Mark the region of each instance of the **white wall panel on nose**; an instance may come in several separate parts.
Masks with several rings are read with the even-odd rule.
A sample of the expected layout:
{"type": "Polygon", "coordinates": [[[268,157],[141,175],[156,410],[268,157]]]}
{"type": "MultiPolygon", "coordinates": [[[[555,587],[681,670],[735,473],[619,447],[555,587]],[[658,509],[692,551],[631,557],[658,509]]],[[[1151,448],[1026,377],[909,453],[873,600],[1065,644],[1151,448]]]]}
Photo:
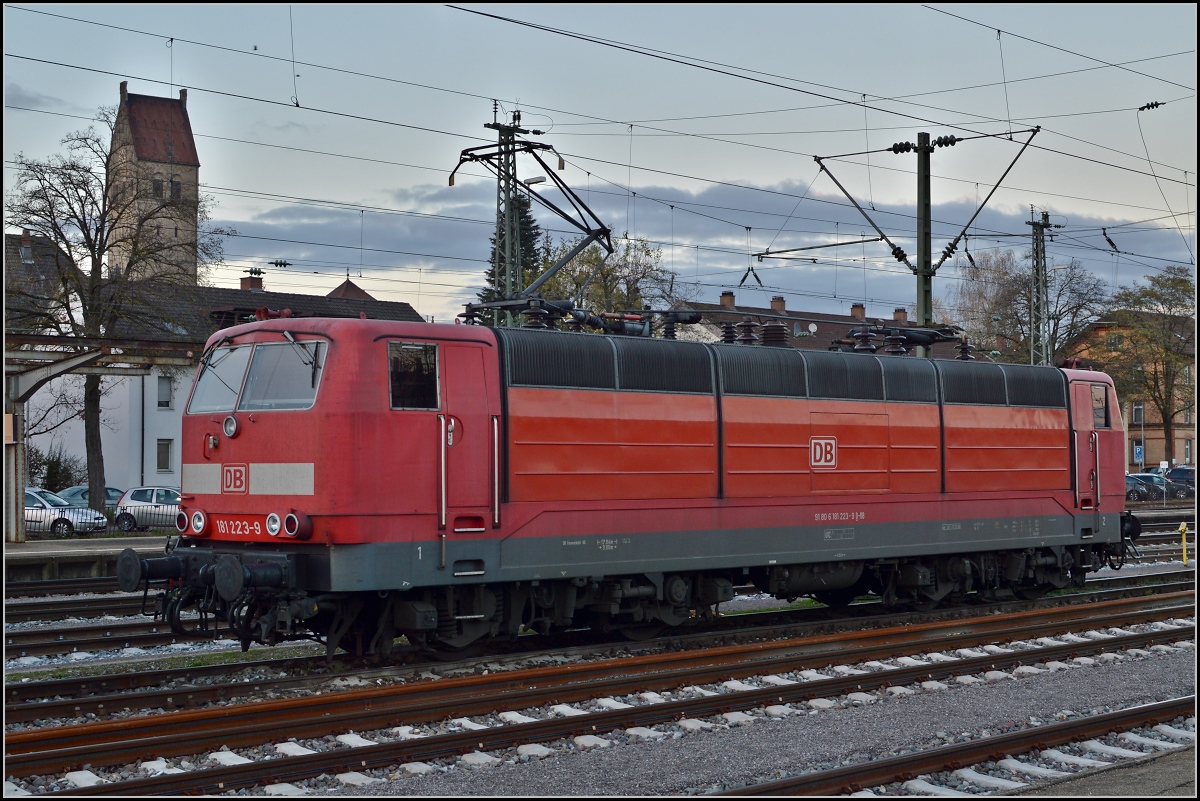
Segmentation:
{"type": "Polygon", "coordinates": [[[249,495],[315,495],[314,463],[250,463],[249,468],[249,495]]]}
{"type": "Polygon", "coordinates": [[[181,489],[184,494],[193,495],[221,494],[221,464],[190,464],[184,463],[182,467],[182,478],[181,489]]]}

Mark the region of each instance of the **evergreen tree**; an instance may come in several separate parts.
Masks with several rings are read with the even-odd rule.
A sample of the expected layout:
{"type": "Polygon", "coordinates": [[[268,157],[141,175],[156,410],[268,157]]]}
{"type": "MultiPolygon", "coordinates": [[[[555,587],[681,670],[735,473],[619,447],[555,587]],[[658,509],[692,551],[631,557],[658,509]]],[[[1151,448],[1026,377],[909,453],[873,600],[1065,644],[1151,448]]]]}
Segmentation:
{"type": "MultiPolygon", "coordinates": [[[[522,288],[532,282],[544,267],[544,263],[549,248],[542,231],[531,211],[531,201],[527,196],[517,195],[514,200],[518,215],[519,225],[521,278],[520,283],[522,288]]],[[[503,299],[499,278],[497,274],[497,266],[502,259],[498,259],[496,251],[497,243],[495,233],[491,239],[490,265],[485,275],[485,287],[478,295],[480,301],[485,302],[503,299]]],[[[485,310],[480,316],[483,323],[487,325],[496,325],[497,321],[503,320],[503,313],[492,310],[485,310]]]]}

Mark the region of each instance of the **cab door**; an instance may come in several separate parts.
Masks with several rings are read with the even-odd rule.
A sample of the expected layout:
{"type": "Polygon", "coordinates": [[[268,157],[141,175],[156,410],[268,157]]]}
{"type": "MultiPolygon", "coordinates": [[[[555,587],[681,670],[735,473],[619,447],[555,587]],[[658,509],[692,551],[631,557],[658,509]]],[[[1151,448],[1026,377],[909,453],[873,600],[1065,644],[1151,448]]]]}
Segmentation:
{"type": "Polygon", "coordinates": [[[1101,513],[1120,513],[1123,509],[1123,472],[1118,467],[1123,461],[1122,426],[1114,392],[1109,385],[1077,380],[1071,384],[1072,432],[1075,457],[1074,474],[1076,509],[1094,512],[1098,531],[1101,513]]]}
{"type": "Polygon", "coordinates": [[[492,506],[498,443],[498,418],[490,413],[485,370],[484,345],[472,342],[448,342],[443,344],[443,385],[445,392],[443,411],[439,421],[441,432],[441,460],[444,470],[445,525],[451,534],[466,535],[483,533],[494,523],[492,506]]]}
{"type": "Polygon", "coordinates": [[[1077,510],[1095,511],[1099,492],[1099,436],[1096,430],[1092,391],[1093,385],[1087,382],[1078,381],[1071,384],[1071,406],[1074,459],[1073,481],[1075,489],[1075,505],[1077,510]]]}

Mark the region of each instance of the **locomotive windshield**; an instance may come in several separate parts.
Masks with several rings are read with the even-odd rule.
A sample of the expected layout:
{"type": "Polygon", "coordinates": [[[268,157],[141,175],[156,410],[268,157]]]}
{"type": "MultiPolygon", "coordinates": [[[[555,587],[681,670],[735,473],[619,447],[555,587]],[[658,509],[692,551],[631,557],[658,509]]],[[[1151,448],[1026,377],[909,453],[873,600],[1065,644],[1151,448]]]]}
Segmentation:
{"type": "Polygon", "coordinates": [[[233,411],[246,368],[252,349],[250,345],[215,348],[207,359],[202,362],[202,370],[188,407],[188,413],[215,412],[224,412],[233,411]]]}
{"type": "Polygon", "coordinates": [[[276,344],[238,345],[214,349],[209,357],[205,360],[188,408],[188,413],[229,412],[235,409],[253,411],[306,409],[313,405],[325,353],[324,343],[308,341],[289,341],[276,344]]]}
{"type": "Polygon", "coordinates": [[[257,345],[246,379],[238,410],[277,410],[309,408],[314,402],[324,349],[321,342],[300,342],[290,341],[286,343],[257,345]]]}

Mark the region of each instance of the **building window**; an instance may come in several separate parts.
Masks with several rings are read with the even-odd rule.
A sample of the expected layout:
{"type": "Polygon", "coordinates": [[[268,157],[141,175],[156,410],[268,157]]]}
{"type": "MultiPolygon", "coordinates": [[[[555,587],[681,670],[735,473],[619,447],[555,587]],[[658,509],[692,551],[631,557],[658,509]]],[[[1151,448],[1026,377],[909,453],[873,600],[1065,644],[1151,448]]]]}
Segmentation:
{"type": "Polygon", "coordinates": [[[168,473],[173,472],[172,467],[172,458],[173,440],[167,439],[159,439],[157,442],[157,471],[160,473],[168,473]]]}
{"type": "Polygon", "coordinates": [[[153,196],[158,199],[164,199],[164,180],[161,178],[154,178],[152,181],[152,188],[153,196]]]}
{"type": "Polygon", "coordinates": [[[1122,336],[1119,334],[1109,334],[1107,338],[1107,346],[1109,351],[1117,351],[1121,348],[1122,340],[1122,336]]]}
{"type": "Polygon", "coordinates": [[[171,201],[179,201],[182,196],[182,186],[180,180],[174,176],[171,180],[171,201]]]}
{"type": "Polygon", "coordinates": [[[1189,438],[1184,440],[1184,464],[1192,464],[1192,439],[1189,438]]]}
{"type": "Polygon", "coordinates": [[[1135,402],[1132,404],[1131,417],[1131,424],[1138,425],[1144,424],[1144,402],[1135,402]]]}
{"type": "Polygon", "coordinates": [[[1193,421],[1192,416],[1192,406],[1187,406],[1184,411],[1184,424],[1190,425],[1193,421]]]}
{"type": "Polygon", "coordinates": [[[168,376],[158,376],[158,395],[157,406],[161,409],[169,409],[173,408],[173,380],[168,376]]]}
{"type": "Polygon", "coordinates": [[[19,246],[20,256],[23,264],[31,265],[35,263],[34,260],[31,246],[19,246]]]}

